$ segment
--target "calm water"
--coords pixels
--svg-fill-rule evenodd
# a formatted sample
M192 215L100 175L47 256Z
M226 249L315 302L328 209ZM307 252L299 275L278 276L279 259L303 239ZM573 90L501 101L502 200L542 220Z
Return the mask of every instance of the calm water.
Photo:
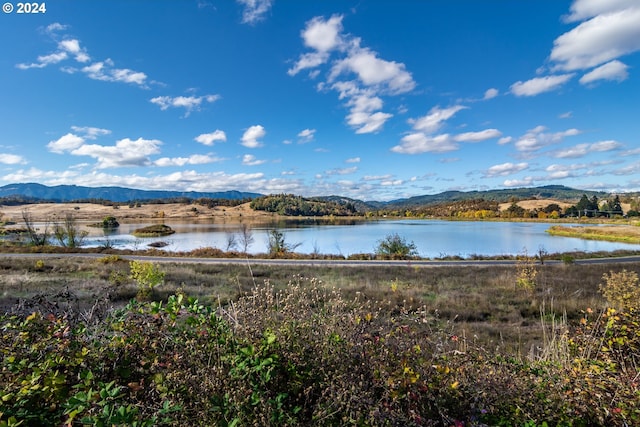
M252 232L254 240L247 251L254 254L267 252L268 230L276 227L283 232L287 243L299 245L295 252L306 253L342 254L346 256L356 253L373 253L378 242L390 233L397 233L408 241L416 244L419 254L425 257L486 255L520 254L524 251L535 253L542 247L548 252L584 251L589 252L622 249L640 250L640 245L586 240L551 236L544 231L553 224L545 223L496 222L421 220L384 220L380 221L355 222L339 225L321 224L313 221L254 226ZM237 232L237 225L177 223L166 221L177 232L173 235L157 238L137 238L129 234L135 229L150 224L122 224L116 232L106 237L101 230L92 230L93 235L85 239L85 246L101 246L108 240L115 248L145 249L149 243L162 241L168 243L163 250L172 251L186 251L206 247L226 249L229 234Z

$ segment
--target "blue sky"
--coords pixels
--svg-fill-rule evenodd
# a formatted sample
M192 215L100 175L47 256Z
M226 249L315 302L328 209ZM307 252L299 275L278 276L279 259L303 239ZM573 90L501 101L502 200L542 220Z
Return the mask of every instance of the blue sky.
M293 193L305 196L337 194L366 200L387 200L452 190L462 191L561 184L577 188L623 192L640 190L640 2L636 0L520 0L514 1L442 0L421 1L277 0L48 0L45 13L25 14L2 13L0 20L0 185L19 182L191 191L237 190L264 193Z

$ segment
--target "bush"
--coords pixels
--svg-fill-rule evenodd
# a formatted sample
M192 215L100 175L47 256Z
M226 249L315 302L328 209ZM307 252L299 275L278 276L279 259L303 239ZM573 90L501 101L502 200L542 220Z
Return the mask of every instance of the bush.
M90 425L333 426L352 425L385 426L532 425L613 426L640 425L638 370L640 363L640 327L636 311L621 312L611 309L591 320L589 309L575 331L567 328L559 338L565 342L563 358L524 360L476 347L473 342L449 333L441 320L423 308L412 310L400 305L389 311L384 301L373 301L362 294L349 299L315 279L295 276L284 290L276 291L267 281L233 303L213 310L179 293L162 302L134 302L93 322L78 313L14 315L0 315L0 425Z
M165 273L159 269L159 267L151 262L135 261L130 261L130 278L136 282L138 286L138 299L143 300L147 299L150 295L152 290L157 286L164 282Z
M604 284L600 284L599 290L602 294L612 306L621 309L640 308L640 286L637 272L623 270L617 273L612 271L603 275Z
M396 233L394 233L386 236L383 240L379 241L375 251L376 254L384 257L396 259L405 259L417 256L418 254L416 245L412 242L408 243L405 238L400 236Z

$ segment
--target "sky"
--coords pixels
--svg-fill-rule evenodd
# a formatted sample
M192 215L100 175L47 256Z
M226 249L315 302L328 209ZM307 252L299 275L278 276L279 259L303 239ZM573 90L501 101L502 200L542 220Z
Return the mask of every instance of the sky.
M50 0L38 3L37 13L20 13L17 1L4 2L0 21L0 184L35 182L47 185L120 186L147 190L210 191L240 190L265 194L291 193L308 197L330 195L383 201L453 190L465 191L556 185L621 193L640 190L640 0L631 0L201 0Z

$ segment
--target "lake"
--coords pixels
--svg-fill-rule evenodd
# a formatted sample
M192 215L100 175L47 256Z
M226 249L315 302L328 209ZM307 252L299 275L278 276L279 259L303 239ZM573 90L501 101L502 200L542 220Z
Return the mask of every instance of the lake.
M513 255L527 252L534 255L541 247L549 253L576 251L592 252L599 251L611 251L621 249L640 250L640 245L551 236L545 232L553 223L527 222L499 222L420 220L390 220L329 222L317 220L287 221L276 224L261 224L252 226L253 243L248 247L248 252L254 254L268 252L268 230L277 228L284 233L286 242L290 244L299 244L295 251L302 253L338 254L346 256L358 253L373 253L379 241L391 233L397 233L409 242L414 241L420 256L427 258L450 256L468 257L474 255ZM176 252L208 247L226 249L229 235L238 232L238 224L191 223L164 221L177 232L169 236L154 238L136 238L129 233L150 223L122 224L117 230L106 235L102 230L90 229L91 233L84 241L84 246L100 246L109 243L115 248L126 249L146 249L150 243L161 242L167 243L163 250Z

